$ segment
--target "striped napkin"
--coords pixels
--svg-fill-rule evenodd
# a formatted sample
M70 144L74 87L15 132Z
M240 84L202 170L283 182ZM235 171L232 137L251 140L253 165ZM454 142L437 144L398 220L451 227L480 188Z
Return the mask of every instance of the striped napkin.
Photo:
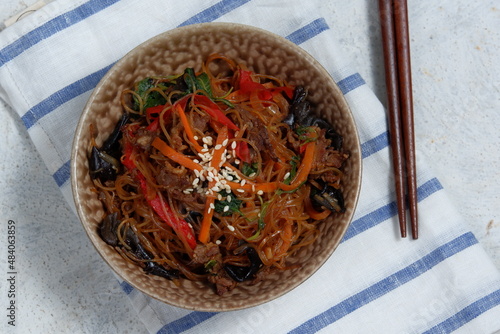
M337 44L342 32L329 25L318 9L320 0L299 1L285 0L207 0L173 1L93 0L87 1L55 0L35 13L0 32L0 96L18 113L51 174L69 203L73 203L69 181L69 161L72 138L80 113L93 88L110 67L128 51L140 43L164 31L189 24L212 21L236 22L258 26L283 36L310 52L331 74L345 95L359 127L364 162L363 185L358 207L352 224L336 252L314 276L285 296L256 308L224 313L194 312L169 306L151 299L124 282L121 286L147 328L152 333L399 333L490 333L500 329L500 274L456 212L422 152L418 152L418 190L420 214L420 240L398 238L396 209L385 111L363 79L345 58ZM87 238L82 228L81 238Z

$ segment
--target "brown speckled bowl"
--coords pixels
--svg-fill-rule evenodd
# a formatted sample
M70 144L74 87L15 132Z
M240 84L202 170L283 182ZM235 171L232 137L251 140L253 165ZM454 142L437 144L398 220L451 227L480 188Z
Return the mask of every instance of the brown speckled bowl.
M327 72L314 58L294 44L281 37L253 27L227 23L207 23L175 29L153 38L134 49L114 65L95 88L84 110L77 128L73 146L71 166L71 179L76 207L83 226L91 241L103 258L116 273L135 288L152 297L169 304L191 310L206 311L226 311L251 307L267 302L292 290L313 274L328 259L340 242L351 221L359 193L361 181L361 151L357 132L353 117L341 92ZM275 274L255 285L240 284L237 288L223 296L217 296L210 285L182 279L180 287L160 277L145 274L141 269L127 262L111 247L104 243L98 235L97 228L103 214L102 206L95 193L91 192L92 184L88 171L88 159L90 135L89 126L92 122L96 127L98 146L109 135L122 112L119 100L121 91L132 86L135 81L148 75L181 73L187 67L198 69L203 60L210 54L215 52L222 53L258 72L285 78L292 84L305 86L309 93L309 98L318 114L326 118L344 138L344 150L351 154L344 169L343 189L347 211L330 218L321 225L321 235L317 241L294 256L289 262L300 264L300 268Z

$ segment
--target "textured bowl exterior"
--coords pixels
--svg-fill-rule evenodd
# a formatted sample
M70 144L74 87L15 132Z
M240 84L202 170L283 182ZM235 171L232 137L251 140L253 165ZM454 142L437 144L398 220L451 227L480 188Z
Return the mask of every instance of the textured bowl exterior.
M354 120L342 93L324 68L307 53L294 44L279 36L253 27L230 23L205 23L171 30L155 37L137 47L114 65L94 90L84 110L77 128L73 146L71 166L71 179L77 211L84 228L92 243L103 258L116 273L135 288L156 299L175 306L198 311L230 311L254 306L267 302L284 294L296 287L312 275L328 259L340 242L350 223L357 203L361 181L361 151ZM240 284L231 292L221 296L215 294L212 287L206 284L184 280L177 286L172 282L156 276L146 274L136 266L127 262L111 247L104 243L98 235L97 228L104 213L102 206L95 193L91 192L92 184L88 171L88 157L90 137L89 124L94 125L98 146L109 135L122 113L120 102L120 93L123 89L131 87L135 81L149 75L166 75L180 73L187 67L193 67L197 70L204 59L213 52L222 53L258 72L285 78L290 84L306 86L315 112L319 115L325 117L344 138L344 150L351 155L344 168L343 190L347 209L345 213L335 215L321 224L321 235L317 241L291 258L290 263L301 264L300 268L277 273L254 285Z

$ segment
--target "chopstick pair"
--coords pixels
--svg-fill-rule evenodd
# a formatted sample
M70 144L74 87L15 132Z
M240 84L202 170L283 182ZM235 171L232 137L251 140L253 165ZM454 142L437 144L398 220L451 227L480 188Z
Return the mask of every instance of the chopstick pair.
M379 0L379 8L384 54L384 61L387 91L391 147L393 159L396 193L401 236L406 237L407 231L406 208L406 195L408 199L412 237L418 239L417 196L416 167L413 115L413 107L410 50L407 0Z

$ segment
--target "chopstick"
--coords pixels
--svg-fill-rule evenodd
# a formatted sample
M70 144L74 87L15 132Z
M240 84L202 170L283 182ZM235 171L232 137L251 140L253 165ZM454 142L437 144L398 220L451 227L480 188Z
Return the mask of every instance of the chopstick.
M379 8L384 54L384 61L387 91L390 134L398 212L401 237L405 238L407 233L406 208L406 195L408 199L408 204L410 216L410 222L413 240L418 238L417 186L416 175L416 165L413 114L413 103L411 69L407 0L379 0Z

